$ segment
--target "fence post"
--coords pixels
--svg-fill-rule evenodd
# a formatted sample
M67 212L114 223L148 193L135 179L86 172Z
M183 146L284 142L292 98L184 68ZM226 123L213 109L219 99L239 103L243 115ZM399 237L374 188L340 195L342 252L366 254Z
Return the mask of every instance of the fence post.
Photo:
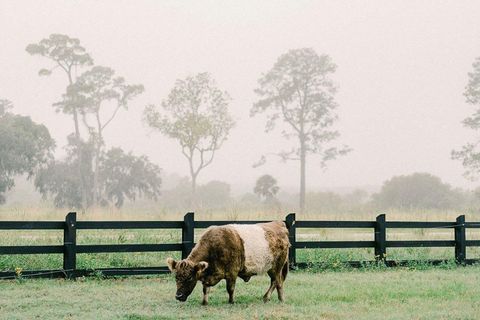
M376 217L375 233L374 237L375 245L375 259L378 261L385 261L386 259L386 218L385 214L381 214Z
M193 248L194 238L194 213L192 212L188 212L184 217L184 223L182 231L182 242L183 246L182 251L182 259L188 258L187 257Z
M76 269L76 212L69 212L65 218L64 235L64 244L63 267L67 279L75 279L76 275L75 273Z
M466 240L465 221L465 217L466 216L462 215L457 217L456 221L455 232L455 258L457 263L461 264L465 262L466 256Z
M295 266L296 264L296 238L295 217L295 213L291 213L286 216L286 226L289 232L289 239L291 246L289 249L289 263L291 268Z

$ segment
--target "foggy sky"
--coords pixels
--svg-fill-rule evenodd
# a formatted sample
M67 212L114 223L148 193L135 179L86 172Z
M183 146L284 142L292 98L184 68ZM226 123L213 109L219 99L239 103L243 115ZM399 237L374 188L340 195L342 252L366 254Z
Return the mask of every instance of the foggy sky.
M144 84L146 92L131 102L129 112L123 111L104 133L107 147L119 146L138 155L145 154L168 173L188 174L187 165L176 142L150 130L140 121L145 104L159 104L167 96L176 79L204 71L210 72L220 88L229 92L233 99L229 109L238 123L211 166L200 173L199 183L218 179L239 187L252 187L256 178L265 172L274 175L283 189L298 188L299 162L283 163L273 157L262 167L254 169L250 166L265 153L276 152L289 147L278 131L264 134L264 117L249 118L249 111L256 98L253 91L261 74L269 70L280 54L295 48L312 47L320 54L328 54L338 66L334 79L339 87L337 98L341 137L338 141L349 145L354 151L331 163L326 171L320 168L320 161L313 157L307 158L307 185L309 189L377 185L394 175L425 171L437 175L454 186L472 188L478 185L463 179L461 163L450 159L451 150L475 139L475 133L462 127L460 121L474 110L464 102L463 92L474 57L480 56L480 1L195 1L0 1L0 97L15 102L14 112L31 116L35 121L46 124L57 143L57 152L60 156L68 134L74 130L70 116L55 113L52 103L58 101L66 86L66 76L59 72L50 77L38 77L38 70L49 65L47 60L26 53L25 47L53 33L62 33L80 39L97 64L112 67L129 82Z

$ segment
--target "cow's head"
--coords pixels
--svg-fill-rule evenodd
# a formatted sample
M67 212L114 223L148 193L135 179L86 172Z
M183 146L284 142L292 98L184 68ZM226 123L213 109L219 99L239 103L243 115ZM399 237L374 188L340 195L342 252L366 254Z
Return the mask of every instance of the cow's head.
M177 289L176 293L175 298L180 301L186 301L187 298L191 293L195 287L198 280L202 274L208 266L207 262L203 261L196 263L190 261L185 259L180 261L176 261L171 258L167 258L167 264L171 272L175 273Z

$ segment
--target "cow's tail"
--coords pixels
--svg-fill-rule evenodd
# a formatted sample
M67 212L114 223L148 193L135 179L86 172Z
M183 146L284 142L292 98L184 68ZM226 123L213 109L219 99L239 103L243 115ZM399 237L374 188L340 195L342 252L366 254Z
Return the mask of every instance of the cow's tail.
M288 273L289 267L289 263L288 259L287 259L283 266L282 271L282 278L284 282Z

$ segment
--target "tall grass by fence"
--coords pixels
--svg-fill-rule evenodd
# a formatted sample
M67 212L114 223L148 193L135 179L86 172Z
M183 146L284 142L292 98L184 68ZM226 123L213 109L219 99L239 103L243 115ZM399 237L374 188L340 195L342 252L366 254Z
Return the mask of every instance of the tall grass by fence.
M105 276L143 275L168 273L168 268L164 266L156 267L77 269L76 254L89 253L148 252L180 251L182 258L186 258L194 246L194 235L195 229L203 229L213 225L223 225L231 223L244 224L252 224L267 221L195 221L193 212L187 213L182 221L77 221L76 212L70 212L63 221L0 221L0 230L63 230L63 245L0 246L0 255L33 254L63 254L63 268L55 270L13 270L0 272L0 279L6 279L18 277L58 277L73 278L101 273ZM286 216L285 222L289 231L291 246L289 253L290 268L300 268L308 266L308 262L296 263L296 251L301 249L362 248L374 248L374 256L371 261L351 261L345 262L352 266L359 266L374 262L392 266L405 264L411 261L395 261L387 259L387 248L438 247L455 247L454 258L458 264L471 264L480 261L476 259L467 259L466 254L467 247L480 247L480 240L467 240L466 231L470 228L480 228L480 222L465 222L465 216L461 215L453 222L423 222L387 221L384 214L377 216L376 221L296 221L294 212ZM77 230L100 230L103 229L174 229L182 231L182 243L146 244L77 244ZM297 230L302 228L333 229L371 229L374 234L374 241L297 241ZM454 229L454 240L407 240L387 241L387 229L429 229L433 228L448 229ZM429 263L436 264L444 262L444 260L428 260Z

